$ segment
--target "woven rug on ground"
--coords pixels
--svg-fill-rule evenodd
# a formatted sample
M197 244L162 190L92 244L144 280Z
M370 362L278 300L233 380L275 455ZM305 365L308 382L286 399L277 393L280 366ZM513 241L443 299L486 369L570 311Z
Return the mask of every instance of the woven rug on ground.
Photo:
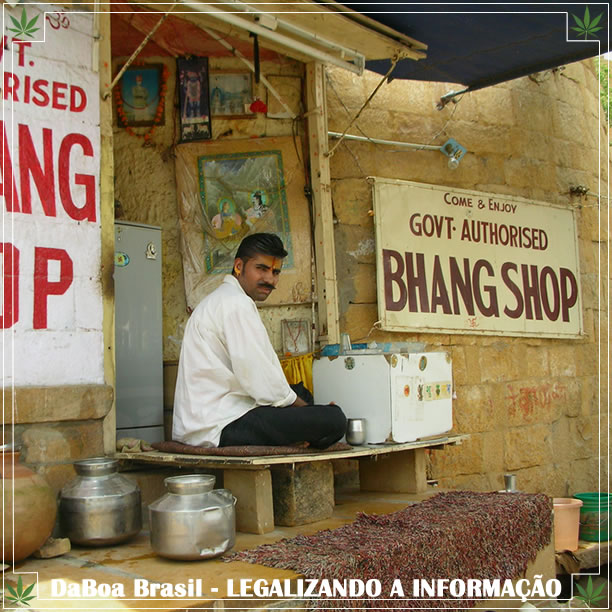
M314 608L445 608L472 607L477 601L466 599L453 599L449 594L443 599L407 599L413 597L413 580L459 579L496 580L516 579L524 575L528 564L550 542L552 527L552 503L545 494L501 493L483 493L468 491L455 491L441 494L392 514L381 515L359 514L354 522L333 530L325 530L309 536L300 536L224 556L225 561L239 560L272 567L292 570L308 579L325 580L378 580L381 584L381 596L374 599L312 599ZM395 579L400 579L406 598L388 598Z
M152 447L159 451L180 454L210 455L221 456L260 456L283 455L312 454L324 452L329 452L349 450L353 447L345 443L338 442L323 450L306 447L290 446L240 446L210 447L194 446L175 441L152 442Z

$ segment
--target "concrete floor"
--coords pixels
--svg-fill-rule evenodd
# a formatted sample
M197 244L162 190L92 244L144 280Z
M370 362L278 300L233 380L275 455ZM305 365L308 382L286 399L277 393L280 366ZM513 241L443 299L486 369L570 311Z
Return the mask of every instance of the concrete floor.
M18 564L14 571L4 571L4 581L15 588L20 575L25 586L37 581L33 594L38 598L30 602L30 610L156 610L179 611L202 608L245 610L268 608L300 609L302 602L298 600L289 601L235 598L228 599L228 589L232 578L237 592L240 579L294 579L298 577L295 573L241 562L224 563L218 559L186 562L172 561L156 556L150 548L148 531L143 530L136 538L120 546L96 549L75 547L66 555L52 559L28 559ZM354 520L357 512L386 513L396 511L419 499L409 494L365 493L357 491L345 491L337 495L335 511L330 519L298 527L280 527L265 535L237 534L235 550L242 550L301 534L310 534L320 530L336 528ZM190 584L189 580L201 580L202 595L191 597L164 597L160 594L138 597L134 596L134 582L144 579L144 586L150 583ZM115 590L115 597L99 595L83 597L82 585L84 580L94 581L98 587ZM554 555L551 548L544 551L544 565L533 572L549 574L551 565L554 572ZM511 607L519 608L520 602L514 602ZM14 606L5 600L5 608ZM433 489L426 496L438 491Z

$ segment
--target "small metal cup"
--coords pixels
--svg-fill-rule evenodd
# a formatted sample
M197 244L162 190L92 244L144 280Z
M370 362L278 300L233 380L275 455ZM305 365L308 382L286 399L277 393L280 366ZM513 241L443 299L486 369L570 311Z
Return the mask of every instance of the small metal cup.
M508 492L512 492L516 491L516 475L514 474L504 474L504 478L505 490Z
M362 418L349 418L347 421L346 440L348 444L355 446L363 445L366 441L366 419Z

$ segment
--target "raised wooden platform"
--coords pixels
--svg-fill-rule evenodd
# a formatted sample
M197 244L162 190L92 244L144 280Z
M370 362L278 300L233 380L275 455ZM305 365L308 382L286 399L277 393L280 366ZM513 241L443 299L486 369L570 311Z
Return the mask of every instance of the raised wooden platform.
M236 526L239 531L261 534L274 530L276 504L276 523L284 525L298 525L322 519L322 507L328 515L333 507L333 474L330 461L340 459L359 459L360 485L362 490L399 493L422 493L427 489L425 454L425 448L441 449L448 445L460 444L468 435L449 435L407 443L358 446L343 451L319 452L286 455L252 456L189 455L154 451L135 453L117 453L113 456L121 461L123 467L132 464L143 464L172 467L190 467L196 469L223 469L224 485L238 500L236 507Z

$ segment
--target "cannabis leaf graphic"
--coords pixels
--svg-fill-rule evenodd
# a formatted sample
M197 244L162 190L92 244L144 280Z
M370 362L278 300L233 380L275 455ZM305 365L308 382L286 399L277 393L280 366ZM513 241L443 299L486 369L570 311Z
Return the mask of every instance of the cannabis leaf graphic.
M576 596L576 599L580 599L586 603L589 607L593 607L594 604L599 601L605 599L605 598L601 593L606 583L603 581L594 591L593 586L592 576L589 576L586 591L580 584L576 583L575 585L580 594Z
M30 594L35 587L35 583L33 583L24 590L21 576L19 576L18 582L16 591L14 588L7 584L6 587L10 594L5 596L7 599L16 604L22 604L29 607L31 604L27 603L36 597Z
M577 25L570 28L582 36L584 33L584 38L586 41L589 35L595 35L595 32L602 30L604 28L598 25L604 13L601 13L591 21L590 14L588 6L586 6L584 16L582 20L574 14L571 14Z
M32 38L34 37L34 33L41 28L34 27L40 15L36 15L34 18L29 21L28 20L25 8L23 8L21 18L19 22L13 16L9 16L13 23L14 28L7 28L11 31L14 32L19 36L28 36Z

